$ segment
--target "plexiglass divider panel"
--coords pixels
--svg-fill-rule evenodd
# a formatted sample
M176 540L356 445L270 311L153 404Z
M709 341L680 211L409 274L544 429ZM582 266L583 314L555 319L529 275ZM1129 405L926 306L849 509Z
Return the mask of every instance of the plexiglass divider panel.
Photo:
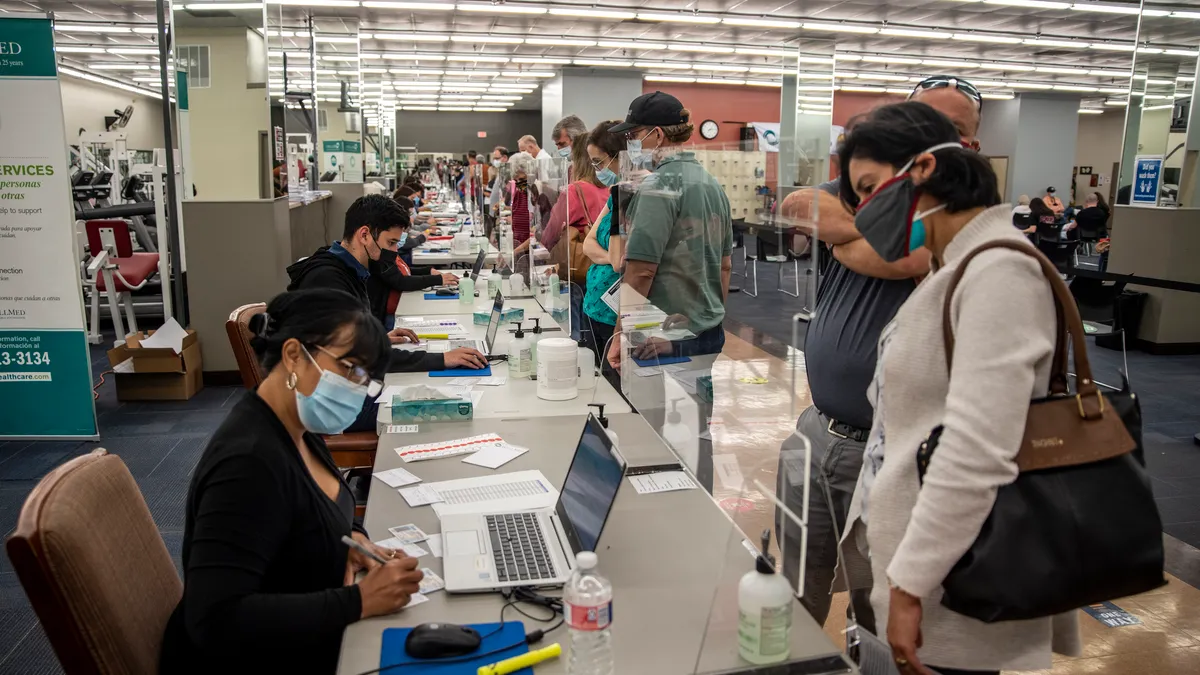
M362 84L359 63L359 31L357 18L317 16L312 19L316 68L315 89L320 133L319 160L321 182L362 183L364 178L362 154Z

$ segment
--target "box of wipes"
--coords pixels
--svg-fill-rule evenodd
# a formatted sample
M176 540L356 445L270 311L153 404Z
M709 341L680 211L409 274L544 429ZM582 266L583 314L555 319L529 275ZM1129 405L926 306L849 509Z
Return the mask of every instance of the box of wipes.
M520 322L524 320L524 308L515 307L513 308L507 308L502 311L500 325L512 322ZM488 325L491 315L491 308L476 310L473 315L473 321L474 325Z
M452 387L439 388L422 385L418 385L393 394L391 401L391 422L395 424L404 424L469 420L473 418L473 403L469 392L463 393Z

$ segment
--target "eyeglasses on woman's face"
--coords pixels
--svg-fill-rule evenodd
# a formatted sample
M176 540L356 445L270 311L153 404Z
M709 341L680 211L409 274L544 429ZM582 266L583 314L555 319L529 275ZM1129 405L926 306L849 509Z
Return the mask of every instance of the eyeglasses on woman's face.
M317 349L332 358L342 369L341 375L353 384L367 387L369 396L376 396L383 390L383 383L377 380L372 379L369 373L365 368L346 359L338 356L324 346L314 345ZM314 358L313 363L317 363Z

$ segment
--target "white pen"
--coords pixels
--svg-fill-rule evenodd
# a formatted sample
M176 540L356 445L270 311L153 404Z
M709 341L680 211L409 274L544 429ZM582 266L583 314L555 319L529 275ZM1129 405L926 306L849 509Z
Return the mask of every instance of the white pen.
M382 565L387 563L388 561L382 558L357 541L349 536L343 535L340 540L350 547L369 557Z

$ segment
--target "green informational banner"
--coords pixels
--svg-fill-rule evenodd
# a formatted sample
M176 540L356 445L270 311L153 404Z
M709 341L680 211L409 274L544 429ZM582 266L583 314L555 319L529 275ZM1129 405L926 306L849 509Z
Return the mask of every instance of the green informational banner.
M33 438L95 438L97 431L75 238L61 96L56 70L52 26L47 18L0 17L0 154L0 437Z
M323 151L329 153L338 153L343 151L343 141L339 140L323 140Z

